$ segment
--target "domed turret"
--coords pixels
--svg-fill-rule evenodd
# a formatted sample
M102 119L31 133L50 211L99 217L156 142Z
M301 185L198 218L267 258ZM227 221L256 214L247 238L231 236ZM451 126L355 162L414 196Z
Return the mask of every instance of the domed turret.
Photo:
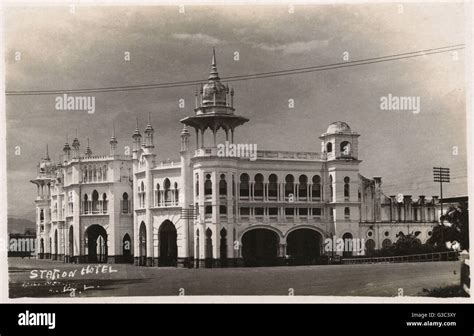
M227 95L229 91L228 87L227 87L220 82L220 78L217 69L216 64L216 60L215 51L213 48L213 55L210 74L208 78L208 82L202 88L202 103L204 106L209 105L221 105L226 106L227 102Z
M347 123L341 121L337 121L332 123L331 123L328 128L326 134L346 133L350 133L351 132L351 128L350 127Z
M50 158L49 155L48 145L46 145L46 154L44 158L42 158L39 164L39 174L42 175L47 175L53 172L54 170L54 164L52 163Z

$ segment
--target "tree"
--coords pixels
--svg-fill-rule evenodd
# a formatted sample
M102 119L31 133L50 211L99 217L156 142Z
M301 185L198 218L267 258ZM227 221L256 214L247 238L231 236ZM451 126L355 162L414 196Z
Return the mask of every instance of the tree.
M469 250L469 233L468 210L466 202L462 202L457 206L451 206L445 214L441 216L441 223L434 227L432 235L428 241L430 245L441 247L442 246L446 246L446 242L452 244L458 241L462 250Z

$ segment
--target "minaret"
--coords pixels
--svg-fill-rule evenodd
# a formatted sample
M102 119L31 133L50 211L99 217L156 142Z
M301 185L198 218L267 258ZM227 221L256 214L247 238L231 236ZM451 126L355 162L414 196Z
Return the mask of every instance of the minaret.
M112 156L112 157L116 155L117 146L118 142L115 135L115 128L113 124L113 134L109 142L110 144L110 156Z
M79 159L80 155L79 149L80 151L80 145L79 141L77 137L77 129L76 131L76 136L72 143L73 153L73 159Z
M36 257L41 258L49 258L49 254L50 252L48 242L50 226L51 220L50 216L51 196L51 189L50 191L51 184L55 178L55 172L56 168L51 161L49 154L48 145L46 145L46 153L39 163L38 168L37 177L29 182L31 182L37 186L37 197L35 201L36 208L37 244L36 246L40 247Z
M90 148L89 142L89 138L87 138L87 147L85 152L85 156L90 158L92 154L92 152Z
M64 145L63 149L64 157L64 161L69 161L70 159L71 148L68 142L68 137L66 133L66 143Z
M141 134L139 130L138 122L138 118L137 117L136 124L136 128L132 136L133 142L133 153L137 154L137 156L140 149L141 143L141 138L142 138ZM135 157L138 158L138 157L139 156Z
M151 116L149 112L148 117L148 123L144 132L145 134L145 140L144 147L150 149L154 148L154 144L153 139L154 130L152 126L151 125Z
M190 134L186 126L185 124L181 132L181 152L185 152L188 151L189 147L189 142Z

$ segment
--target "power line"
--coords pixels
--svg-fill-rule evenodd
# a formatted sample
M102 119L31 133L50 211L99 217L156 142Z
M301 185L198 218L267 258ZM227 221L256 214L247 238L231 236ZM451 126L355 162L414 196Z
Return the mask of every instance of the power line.
M409 52L366 59L323 65L283 70L259 73L243 75L230 76L221 78L223 81L232 82L275 77L299 74L351 67L379 63L424 56L449 52L460 50L465 48L465 44L459 44L448 46ZM192 80L188 81L166 82L163 83L136 85L94 88L51 90L40 90L6 91L6 95L14 96L27 95L45 95L71 93L70 94L85 93L114 92L141 90L182 87L202 84L205 80Z

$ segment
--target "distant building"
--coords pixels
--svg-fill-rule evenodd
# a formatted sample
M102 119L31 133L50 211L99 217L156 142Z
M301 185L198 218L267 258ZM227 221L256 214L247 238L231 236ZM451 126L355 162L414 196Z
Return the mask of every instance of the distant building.
M106 156L93 156L88 146L84 156L79 155L79 140L75 138L71 149L68 143L64 146L64 161L54 165L48 155L40 162L37 178L31 181L38 186L37 214L39 257L84 262L130 262L133 256L136 265L157 266L212 267L275 265L291 259L294 264L317 264L325 254L324 240L335 236L346 240L363 238L366 253L392 244L399 232L408 233L420 231L419 238L422 243L427 240L439 216L439 203L436 195L428 200L424 195L414 199L409 195L384 196L380 177L366 178L359 174L358 133L352 131L347 123L339 121L332 123L320 137L321 152L257 151L253 144L235 144L234 137L235 130L249 120L235 113L234 90L221 83L214 54L208 81L196 91L194 114L181 120L184 125L181 135L180 161L158 162L150 117L142 138L138 125L133 135L132 157L116 155L117 142L114 135L110 141L110 153ZM196 148L190 149L189 127L195 130ZM205 132L211 132L214 141L205 144ZM216 140L223 131L225 146ZM352 255L352 251L338 251L337 254Z

